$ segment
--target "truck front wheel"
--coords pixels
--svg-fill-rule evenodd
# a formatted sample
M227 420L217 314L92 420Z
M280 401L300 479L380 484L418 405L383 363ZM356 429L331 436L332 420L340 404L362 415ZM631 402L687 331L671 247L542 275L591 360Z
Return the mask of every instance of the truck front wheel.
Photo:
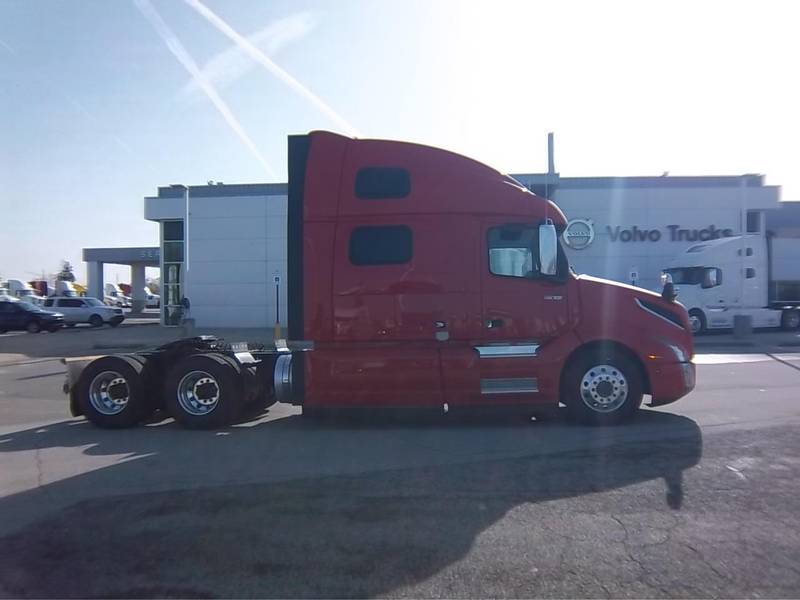
M800 311L792 309L793 310L783 310L781 317L781 326L783 330L789 331L793 331L800 327Z
M164 387L164 401L168 411L182 426L195 429L220 427L231 423L239 416L244 405L241 376L230 362L224 356L212 354L196 354L180 360L167 375Z
M643 393L642 377L638 366L625 355L612 349L589 352L579 357L569 366L565 376L563 401L567 408L567 413L572 420L589 425L613 425L630 420L641 405Z
M688 312L690 326L693 334L698 335L705 333L707 326L705 315L700 309L693 309Z

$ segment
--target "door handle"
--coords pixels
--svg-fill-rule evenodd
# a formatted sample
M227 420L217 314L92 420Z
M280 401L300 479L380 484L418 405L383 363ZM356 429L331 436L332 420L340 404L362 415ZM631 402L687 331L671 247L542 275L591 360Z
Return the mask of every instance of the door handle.
M434 323L436 329L444 329L448 326L447 325L446 321L437 320Z
M505 324L504 323L503 319L499 318L490 318L492 319L487 319L486 323L486 327L491 329L492 328L496 328L501 327Z

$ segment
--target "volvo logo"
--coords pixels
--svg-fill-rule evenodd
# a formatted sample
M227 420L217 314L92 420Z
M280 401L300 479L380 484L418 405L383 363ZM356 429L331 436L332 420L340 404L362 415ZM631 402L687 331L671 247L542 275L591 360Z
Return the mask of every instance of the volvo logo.
M593 241L595 234L594 227L592 221L587 219L573 219L568 222L563 235L564 243L569 247L576 250L580 250L589 246Z

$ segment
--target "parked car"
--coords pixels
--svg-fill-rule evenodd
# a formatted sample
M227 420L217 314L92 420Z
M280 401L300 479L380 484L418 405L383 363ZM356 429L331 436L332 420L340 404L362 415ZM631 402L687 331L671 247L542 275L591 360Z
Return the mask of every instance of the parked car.
M144 288L145 296L145 304L146 308L160 308L160 295L152 293L147 287Z
M45 307L50 308L57 308L64 316L64 320L67 326L73 326L79 323L87 323L94 327L99 327L107 323L114 328L124 321L124 315L122 309L107 306L97 298L65 297L51 297L46 300Z
M33 304L17 300L4 295L0 300L0 334L10 330L26 330L31 333L38 333L44 330L52 332L58 331L65 323L64 315L56 312L45 310Z

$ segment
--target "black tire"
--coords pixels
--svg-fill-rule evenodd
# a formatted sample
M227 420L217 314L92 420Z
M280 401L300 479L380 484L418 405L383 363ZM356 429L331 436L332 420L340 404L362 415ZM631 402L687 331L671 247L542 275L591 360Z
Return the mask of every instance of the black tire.
M698 309L691 309L688 314L693 335L703 335L707 330L707 321L703 312Z
M125 428L135 426L152 412L145 391L142 374L143 364L131 356L115 355L100 358L89 364L82 373L77 384L77 396L80 409L87 419L99 427L108 428ZM119 394L127 394L125 405L119 411L115 411L115 398L119 401ZM125 381L122 383L106 373L116 374Z
M102 327L103 323L103 320L101 316L96 314L93 314L89 319L89 321L88 321L91 326L95 328Z
M7 330L5 329L0 328L0 334L3 334L7 332Z
M109 324L112 328L115 328L121 324L121 322L116 321L113 321L109 322Z
M562 402L567 406L567 415L570 420L584 424L605 426L623 423L632 419L641 405L643 393L643 379L640 367L625 354L613 348L604 348L585 352L572 361L565 372L562 388Z
M30 333L35 334L41 332L41 324L35 319L33 319L26 324L26 330Z
M781 328L786 331L792 331L797 330L800 326L800 311L796 310L783 310L781 317Z
M50 333L54 333L58 332L61 328L61 326L51 326L47 329Z
M166 409L178 423L188 428L197 429L218 428L234 422L242 412L244 405L242 377L234 361L222 355L210 353L193 355L183 358L168 372L164 383L163 394ZM196 391L205 396L196 395ZM213 399L207 396L213 395Z

